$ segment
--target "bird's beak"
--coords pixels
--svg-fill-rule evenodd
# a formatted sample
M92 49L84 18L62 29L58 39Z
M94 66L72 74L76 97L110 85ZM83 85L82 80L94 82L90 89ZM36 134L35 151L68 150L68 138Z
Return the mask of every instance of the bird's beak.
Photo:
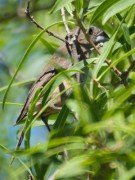
M100 33L99 33L96 39L96 43L103 43L109 40L109 38L107 34L103 31Z

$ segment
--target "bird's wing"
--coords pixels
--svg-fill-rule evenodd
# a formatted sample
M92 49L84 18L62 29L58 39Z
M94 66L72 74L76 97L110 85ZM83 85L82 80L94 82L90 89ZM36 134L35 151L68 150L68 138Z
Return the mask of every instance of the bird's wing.
M55 68L51 67L46 71L47 70L43 70L43 71L39 77L33 85L30 90L28 94L28 96L23 107L19 116L17 119L16 123L18 123L22 120L23 120L26 115L27 115L28 109L29 106L33 98L35 93L37 90L37 89L41 87L41 88L45 86L56 73L56 72ZM44 68L47 69L47 68L48 67Z
M45 67L39 77L35 82L31 88L28 94L28 96L23 107L19 116L17 119L16 123L18 123L22 120L23 120L26 115L27 117L28 108L38 88L42 88L43 87L49 82L52 77L56 75L58 66L59 67L63 67L61 68L68 69L70 66L71 68L71 62L67 60L66 55L67 57L68 53L66 48L63 44L63 46L58 49L58 50L53 56L49 62Z

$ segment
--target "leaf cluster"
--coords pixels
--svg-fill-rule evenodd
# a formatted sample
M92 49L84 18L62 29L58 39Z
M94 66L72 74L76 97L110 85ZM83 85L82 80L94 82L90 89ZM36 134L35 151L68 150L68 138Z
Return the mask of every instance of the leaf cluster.
M135 48L134 37L135 27L134 22L135 18L134 14L135 6L134 0L108 0L95 2L88 0L72 0L68 1L62 0L57 0L50 11L50 16L56 13L59 13L61 8L65 8L68 27L79 26L85 30L86 34L88 29L91 25L95 25L103 29L109 35L110 39L101 50L100 56L96 52L89 60L79 62L67 70L62 70L54 77L53 77L43 89L38 89L34 97L28 112L29 121L26 121L25 145L23 149L10 151L1 144L1 149L6 153L14 155L21 165L18 168L14 177L17 178L21 174L26 172L33 179L47 179L51 180L56 179L111 179L127 180L135 178L134 163L135 163L134 152L135 137L134 133L135 121L134 99L135 79L134 69L135 61ZM49 99L54 91L61 83L65 79L71 82L71 87L73 94L66 100L64 105L58 114L49 118L49 124L52 129L46 142L38 144L30 148L31 129L44 125L36 121L45 109L51 105L54 100L63 94L65 90L49 101ZM7 96L11 87L17 85L14 81L23 64L27 59L36 44L39 42L51 52L54 50L54 43L48 45L48 41L43 36L46 31L59 26L64 26L62 21L58 21L49 25L35 37L25 52L8 86L0 89L2 91L6 89L3 101L3 108L7 102ZM44 93L44 100L43 107L37 115L33 118L34 107L39 97ZM85 82L79 83L73 78L76 73L85 73L87 67L87 77ZM115 73L114 67L118 69L120 74ZM107 64L107 59L110 64Z

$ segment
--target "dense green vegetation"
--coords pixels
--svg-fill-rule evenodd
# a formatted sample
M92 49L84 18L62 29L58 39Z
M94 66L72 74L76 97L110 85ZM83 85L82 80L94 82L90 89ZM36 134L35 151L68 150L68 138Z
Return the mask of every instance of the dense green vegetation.
M95 0L61 0L53 1L33 0L30 5L31 13L37 21L44 29L37 28L26 16L24 12L27 6L27 1L0 0L0 20L1 24L0 29L0 101L1 105L0 148L0 179L32 179L45 180L62 179L84 179L125 180L135 179L135 102L135 74L134 70L135 64L135 17L134 13L135 9L135 4L134 0L107 0L103 1ZM111 39L100 48L101 54L99 55L95 50L91 58L86 61L87 63L80 62L74 65L71 69L63 70L46 85L43 91L46 100L63 79L68 78L71 83L71 87L73 91L73 95L67 99L59 114L49 117L49 124L53 130L49 134L41 121L36 121L39 117L41 112L35 117L33 117L33 108L35 101L42 91L38 91L32 102L28 112L29 120L18 126L13 126L20 112L29 89L32 83L40 73L42 69L56 50L63 42L52 36L49 36L46 29L52 32L64 40L66 32L61 13L61 8L64 8L66 21L71 30L78 25L86 31L92 25L96 26L104 30ZM87 82L79 83L71 76L77 72L82 73L85 66L87 66L88 72ZM27 125L25 136L25 140L20 149L15 149L18 137L24 125ZM52 101L45 103L41 111L47 108ZM15 158L11 166L9 166L11 159L14 155ZM50 92L46 91L49 87Z

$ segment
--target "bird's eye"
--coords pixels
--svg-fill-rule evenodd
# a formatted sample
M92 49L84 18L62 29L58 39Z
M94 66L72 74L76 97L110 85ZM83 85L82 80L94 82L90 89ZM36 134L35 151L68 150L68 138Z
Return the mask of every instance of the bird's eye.
M93 29L91 27L89 30L89 35L92 35L93 33Z

